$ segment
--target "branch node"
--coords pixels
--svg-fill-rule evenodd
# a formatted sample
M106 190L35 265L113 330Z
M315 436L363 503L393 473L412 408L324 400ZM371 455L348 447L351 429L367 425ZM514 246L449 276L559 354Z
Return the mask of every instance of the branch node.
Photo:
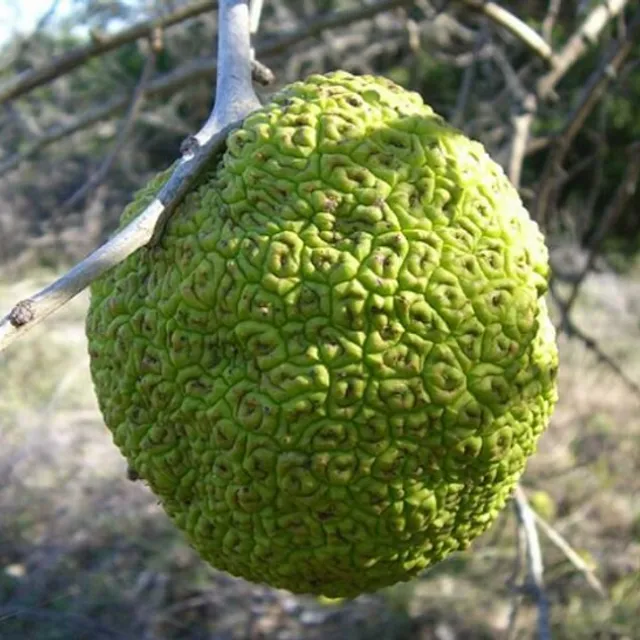
M180 152L184 159L188 159L192 158L201 146L198 140L195 135L190 135L183 140L180 146Z
M255 59L252 59L251 64L251 73L253 81L262 86L267 86L271 84L275 81L275 74L269 67Z
M33 308L33 302L29 299L20 301L16 304L9 314L9 321L11 325L17 328L24 326L33 320L35 316L35 312Z

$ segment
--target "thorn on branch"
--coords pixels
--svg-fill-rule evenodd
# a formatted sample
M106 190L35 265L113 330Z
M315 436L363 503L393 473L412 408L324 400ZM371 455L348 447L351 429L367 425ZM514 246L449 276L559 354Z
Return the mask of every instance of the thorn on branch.
M275 81L275 75L271 69L257 60L252 60L251 65L251 73L253 81L262 86L267 86L271 84Z

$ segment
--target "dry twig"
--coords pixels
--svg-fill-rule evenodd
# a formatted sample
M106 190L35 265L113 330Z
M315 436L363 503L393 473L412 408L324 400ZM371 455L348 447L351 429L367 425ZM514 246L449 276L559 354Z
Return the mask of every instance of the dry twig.
M277 38L266 39L255 46L255 56L262 58L280 54L306 39L316 36L325 30L343 27L361 21L366 20L379 13L410 4L411 0L383 0L354 10L333 12L313 19L298 29ZM125 108L129 102L129 96L123 95L114 98L105 104L97 106L83 114L80 118L71 122L51 129L40 138L35 140L19 153L14 154L0 163L0 176L18 168L22 163L38 154L41 150L54 143L111 117ZM143 93L146 99L174 92L200 79L215 75L217 68L216 58L208 57L190 61L174 70L151 80ZM254 72L261 76L265 73L254 64Z
M558 323L558 328L562 329L567 321L577 298L582 284L593 267L607 233L620 217L628 202L635 193L640 175L640 141L631 145L629 149L629 160L623 178L616 191L603 216L599 219L597 227L589 244L589 251L585 265L573 283L572 289L566 301L561 306L561 317Z
M533 513L536 523L554 545L564 554L567 559L578 571L584 575L585 579L595 592L603 598L607 597L605 589L593 571L587 564L575 551L559 532L536 513Z
M549 617L549 604L544 585L542 553L536 527L535 515L528 502L523 490L518 485L514 493L513 502L518 524L518 532L520 543L525 549L526 557L527 575L525 581L518 590L524 590L532 595L536 603L538 611L538 640L550 640L551 636ZM510 625L510 634L515 628L516 614L512 614Z
M91 192L104 181L118 156L125 147L129 141L131 131L134 126L144 100L144 92L155 64L156 56L154 49L150 48L142 73L133 93L128 111L124 119L112 148L93 175L70 197L62 204L60 210L56 212L56 216L61 216L63 212L71 210Z
M504 28L517 38L538 56L547 62L552 61L553 53L551 47L536 31L511 12L494 2L486 0L462 0L466 6L482 13L493 22L499 26Z
M13 100L36 88L72 71L93 58L118 48L123 45L139 39L151 37L155 31L176 24L214 9L218 3L211 0L202 0L192 5L188 5L166 15L139 23L112 35L102 36L98 39L94 39L91 44L73 50L54 60L50 63L42 67L26 71L0 87L0 104Z
M249 113L260 106L251 83L251 60L248 4L237 0L221 0L219 14L218 72L215 105L207 121L200 131L193 137L187 151L177 163L168 181L147 208L131 223L113 238L52 284L28 299L21 301L0 321L0 352L31 328L62 306L96 279L157 236L158 230L187 192L191 190L214 155L223 148L228 134Z
M549 0L548 8L542 23L542 36L547 42L551 42L553 28L560 11L561 3L562 0Z
M604 94L608 86L616 77L632 50L636 38L640 33L640 13L638 13L630 25L624 36L615 44L588 81L579 98L576 107L571 111L561 132L556 136L553 148L545 164L536 201L534 216L543 225L553 207L557 187L556 180L565 158L576 136L582 128L587 118Z
M571 37L559 53L553 56L552 67L537 83L537 94L542 100L550 97L559 81L565 76L567 72L586 52L589 46L596 43L602 32L611 19L620 14L628 3L628 0L606 0L593 9L589 15L576 32Z

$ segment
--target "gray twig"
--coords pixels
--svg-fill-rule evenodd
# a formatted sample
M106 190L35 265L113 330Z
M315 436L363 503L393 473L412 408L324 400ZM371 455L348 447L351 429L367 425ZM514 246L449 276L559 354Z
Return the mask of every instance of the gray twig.
M536 513L534 511L534 516L536 523L549 539L565 556L570 563L584 576L586 581L598 595L604 598L607 597L606 591L594 572L557 530L548 523Z
M590 45L597 41L601 33L612 18L620 14L627 4L629 0L609 0L596 6L579 28L571 37L559 53L553 56L553 66L539 81L537 85L537 93L541 99L547 99L552 95L556 85L566 74L569 69L584 55Z
M221 151L228 135L245 116L260 105L251 83L251 66L248 0L221 0L218 24L219 31L218 56L220 67L217 79L216 100L209 118L203 127L193 138L196 144L177 163L168 181L145 210L120 232L56 281L30 298L19 302L0 322L0 351L62 306L104 273L150 241L157 239L163 224L188 191L192 189L213 156Z
M553 57L553 52L549 44L532 28L511 12L494 2L483 0L462 0L468 7L482 13L499 26L507 30L541 58L547 62L551 61Z
M151 46L149 51L143 70L134 90L129 108L112 148L93 175L70 197L61 205L61 209L55 213L59 216L74 207L81 201L93 190L104 181L118 156L130 140L130 133L136 121L144 100L144 92L156 62L156 55L154 50Z
M528 502L523 490L517 485L514 494L514 506L518 523L518 528L526 542L527 576L524 587L532 596L536 603L538 611L538 640L551 640L550 621L550 608L544 584L542 552L536 526L535 515Z
M118 48L125 44L146 37L150 37L156 29L163 28L179 23L213 9L217 6L217 2L209 0L203 0L181 8L171 13L155 19L142 22L112 35L104 36L88 45L74 49L44 66L26 71L10 81L0 86L0 104L17 98L32 90L74 70L89 60L93 58Z
M558 328L562 329L565 325L578 296L581 287L594 265L604 240L608 232L619 218L628 202L636 192L638 180L640 179L640 141L630 146L629 153L629 160L623 177L611 201L599 221L593 236L590 241L587 259L583 268L573 283L572 289L566 301L562 304L561 317L558 323Z
M277 38L270 38L258 43L255 48L255 55L260 58L279 54L290 49L300 42L316 36L325 30L343 27L361 21L366 20L377 14L410 4L412 0L381 0L373 4L366 5L357 9L345 11L336 11L311 20L301 27ZM18 168L21 163L37 155L41 150L54 143L111 117L125 108L129 102L129 96L123 95L114 98L105 104L97 106L87 112L81 117L69 123L52 128L45 135L35 140L22 151L11 156L0 163L0 176ZM208 78L217 73L217 60L212 56L191 61L170 72L151 80L144 92L145 99L174 92L202 78Z
M548 217L549 212L553 207L557 189L556 174L561 167L572 143L595 106L605 93L606 89L619 72L632 50L636 36L640 33L640 13L638 13L624 36L615 44L604 58L585 86L579 97L576 107L571 111L561 132L556 136L553 147L546 162L541 179L535 206L534 217L543 223Z
M547 11L542 23L542 34L545 40L550 43L552 39L552 32L557 18L559 14L562 0L549 0Z

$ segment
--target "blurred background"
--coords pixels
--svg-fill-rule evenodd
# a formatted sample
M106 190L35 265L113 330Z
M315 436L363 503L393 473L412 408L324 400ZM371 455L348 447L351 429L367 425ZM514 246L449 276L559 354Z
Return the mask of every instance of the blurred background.
M640 9L636 0L518 0L501 2L421 0L266 0L256 47L257 59L275 72L275 83L258 89L264 98L284 84L312 73L336 69L384 75L413 90L471 136L482 141L520 189L523 200L547 234L554 273L550 298L561 350L560 403L521 485L536 514L553 639L640 639L640 188ZM540 593L529 585L522 528L511 505L469 551L452 556L413 582L345 602L294 596L217 573L192 552L143 484L127 480L126 467L100 418L89 377L83 322L88 299L85 293L0 355L0 639L205 640L325 638L442 640L537 637ZM134 191L177 157L182 139L202 126L211 106L215 72L216 2L197 0L0 0L0 312L37 290L105 240Z

